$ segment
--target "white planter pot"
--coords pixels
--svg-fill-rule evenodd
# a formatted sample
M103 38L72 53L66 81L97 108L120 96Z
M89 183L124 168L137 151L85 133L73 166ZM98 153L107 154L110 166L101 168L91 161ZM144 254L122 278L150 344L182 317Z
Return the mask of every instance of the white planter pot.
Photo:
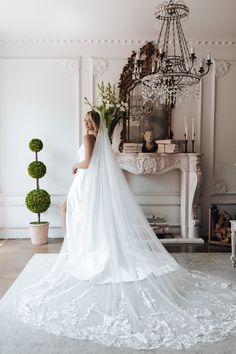
M45 223L43 224L29 224L30 231L31 241L33 245L40 245L48 243L48 235L49 223Z

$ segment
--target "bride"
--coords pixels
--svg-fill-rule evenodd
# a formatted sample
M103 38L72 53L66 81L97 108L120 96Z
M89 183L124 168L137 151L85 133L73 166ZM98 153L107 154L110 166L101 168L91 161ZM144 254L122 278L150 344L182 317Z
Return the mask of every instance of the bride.
M84 138L84 144L80 149L80 162L72 167L75 176L67 197L66 236L61 250L53 267L41 281L24 290L18 297L17 304L18 314L23 321L46 330L50 334L66 336L78 340L89 340L109 346L128 347L139 349L149 349L169 347L177 349L188 348L197 343L217 341L236 329L236 292L234 286L220 279L198 271L190 271L181 266L164 248L147 222L146 218L131 192L124 176L117 163L102 120L97 112L91 111L86 114L85 121L87 132Z

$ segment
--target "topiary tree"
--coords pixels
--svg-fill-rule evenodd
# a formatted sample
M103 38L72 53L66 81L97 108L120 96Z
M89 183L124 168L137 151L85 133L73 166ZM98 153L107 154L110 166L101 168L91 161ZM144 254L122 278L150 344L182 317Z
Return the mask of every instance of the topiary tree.
M51 203L50 196L48 192L44 190L39 188L39 179L45 175L47 170L45 165L42 161L38 161L38 152L42 150L43 144L40 139L32 139L29 143L29 147L31 151L35 152L35 161L31 162L28 166L28 173L31 177L36 179L36 188L28 193L26 197L25 203L28 209L32 212L38 214L38 221L34 223L45 223L41 221L40 214L46 211L49 207Z

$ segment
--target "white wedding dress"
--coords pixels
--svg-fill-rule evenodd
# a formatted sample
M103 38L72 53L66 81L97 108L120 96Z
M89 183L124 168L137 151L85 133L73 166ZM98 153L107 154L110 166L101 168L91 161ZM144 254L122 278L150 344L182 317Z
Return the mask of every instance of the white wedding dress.
M20 318L25 322L45 330L50 334L66 336L78 340L88 340L109 346L128 347L139 349L148 349L169 347L177 349L188 348L196 343L218 341L228 334L236 332L236 291L234 285L204 273L185 269L166 251L149 225L142 211L131 192L122 171L119 167L107 136L103 123L101 122L92 157L88 168L77 172L67 197L67 234L53 269L39 282L24 290L18 297L17 308ZM83 146L79 152L83 155Z

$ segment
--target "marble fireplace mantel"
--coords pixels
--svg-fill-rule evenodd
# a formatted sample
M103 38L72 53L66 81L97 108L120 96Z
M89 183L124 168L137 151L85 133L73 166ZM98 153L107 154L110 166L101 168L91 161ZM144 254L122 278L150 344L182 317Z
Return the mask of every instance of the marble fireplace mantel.
M201 153L175 153L171 154L163 153L118 153L117 155L119 164L121 168L135 175L156 175L176 169L181 169L181 199L180 204L181 236L186 239L192 239L199 238L198 200L202 175L200 165Z

